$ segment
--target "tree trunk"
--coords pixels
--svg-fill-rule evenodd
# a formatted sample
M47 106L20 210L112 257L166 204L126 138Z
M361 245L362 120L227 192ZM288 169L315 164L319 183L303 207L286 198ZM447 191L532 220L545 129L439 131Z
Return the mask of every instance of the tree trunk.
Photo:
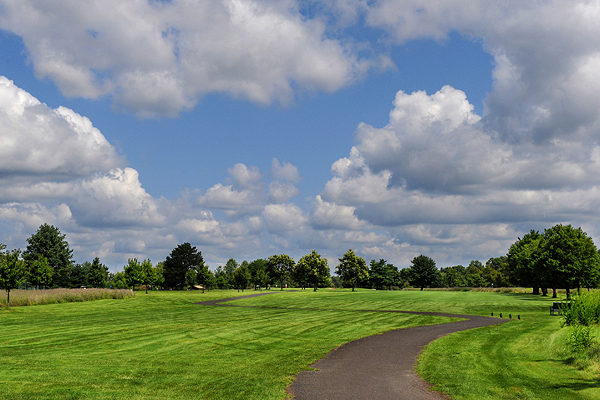
M539 287L533 287L533 294L535 295L539 295Z
M424 287L421 287L420 290L423 291L424 289Z
M570 291L570 289L567 285L566 290L567 300L571 300Z
M552 298L557 298L557 290L556 288L552 288L553 292L553 294Z
M10 289L7 289L7 309L11 308L10 307Z
M548 288L542 287L542 294L543 296L547 296L548 292Z

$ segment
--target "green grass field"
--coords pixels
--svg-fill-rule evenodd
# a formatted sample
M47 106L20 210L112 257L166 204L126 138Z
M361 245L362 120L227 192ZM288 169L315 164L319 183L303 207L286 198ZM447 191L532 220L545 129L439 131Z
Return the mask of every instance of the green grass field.
M363 312L357 310L413 310L488 315L491 311L522 316L523 320L453 335L435 342L423 354L421 372L433 382L446 382L443 388L457 398L499 399L510 398L542 398L536 391L541 376L552 373L547 388L553 399L597 398L597 379L588 371L581 371L566 362L568 354L558 354L554 346L540 342L540 337L552 341L559 333L559 318L548 316L547 306L550 300L532 296L491 293L416 291L388 292L384 291L309 290L302 292L284 292L252 299L239 300L234 304L284 308L248 308L198 306L194 302L243 295L237 291L137 293L136 298L0 309L0 359L3 363L0 378L0 399L283 399L294 375L341 344L362 337L398 328L445 322L448 318L391 313ZM486 389L473 398L463 394L471 389L459 383L469 371L476 371ZM456 362L458 374L447 377L440 375L440 368L447 370L450 361Z

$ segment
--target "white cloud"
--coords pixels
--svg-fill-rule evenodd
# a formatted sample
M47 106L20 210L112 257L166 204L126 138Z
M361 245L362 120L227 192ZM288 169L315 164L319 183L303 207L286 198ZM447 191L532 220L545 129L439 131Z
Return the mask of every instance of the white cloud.
M297 167L289 163L285 162L282 165L277 158L273 158L271 171L273 175L276 179L284 181L288 181L296 183L300 181L300 176Z
M304 228L307 222L307 218L302 210L298 206L291 204L269 204L263 209L262 216L265 221L267 229L271 232L278 234L289 234L295 232L301 232Z
M58 179L67 179L122 166L124 161L116 152L114 148L92 124L88 118L83 117L71 110L63 107L52 109L41 103L28 93L15 86L13 82L4 77L0 77L0 123L2 130L0 137L0 175L5 179L13 177L35 181L37 176L52 174Z
M346 45L328 35L320 18L310 19L300 14L293 2L282 2L235 0L213 0L198 2L178 0L167 2L97 0L84 3L77 1L49 0L42 3L30 0L3 0L0 27L22 37L27 48L29 57L38 77L52 79L65 95L93 98L110 94L118 106L142 117L173 116L194 106L199 97L212 92L221 92L265 104L275 101L288 104L293 96L293 84L312 90L334 91L350 83L371 67L387 61L360 59Z

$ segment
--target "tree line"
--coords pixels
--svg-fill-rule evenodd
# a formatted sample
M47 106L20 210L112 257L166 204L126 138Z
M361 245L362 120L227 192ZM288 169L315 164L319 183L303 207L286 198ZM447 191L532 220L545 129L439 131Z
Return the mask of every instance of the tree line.
M213 272L204 262L201 252L189 243L180 244L162 261L155 265L149 260L130 259L121 272L113 273L96 257L93 261L76 264L73 260L73 253L64 235L54 226L44 224L27 240L28 246L23 252L19 250L7 251L5 246L0 244L0 287L8 291L26 283L35 287L101 287L130 288L142 285L147 288L182 289L200 285L205 288L235 289L283 287L287 285L315 290L319 287L340 286L351 288L398 289L411 286L423 289L427 287L492 287L525 286L533 287L534 293L546 295L551 288L555 298L557 289L566 289L568 297L572 289L584 287L597 287L600 282L600 255L591 238L580 228L575 229L570 225L555 225L542 233L532 230L512 244L505 256L492 257L485 264L473 259L467 267L460 265L438 268L432 258L422 254L412 259L410 267L400 269L383 259L370 261L369 265L351 249L340 258L335 270L336 275L331 276L327 260L313 250L296 262L286 253L239 264L233 257Z

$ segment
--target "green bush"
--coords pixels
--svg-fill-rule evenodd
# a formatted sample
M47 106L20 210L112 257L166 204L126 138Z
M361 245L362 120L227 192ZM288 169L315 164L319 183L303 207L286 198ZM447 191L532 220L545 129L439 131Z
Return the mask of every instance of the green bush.
M574 297L569 308L566 303L562 303L561 306L562 326L575 326L577 325L588 326L599 323L600 319L600 292L596 291L584 292Z

